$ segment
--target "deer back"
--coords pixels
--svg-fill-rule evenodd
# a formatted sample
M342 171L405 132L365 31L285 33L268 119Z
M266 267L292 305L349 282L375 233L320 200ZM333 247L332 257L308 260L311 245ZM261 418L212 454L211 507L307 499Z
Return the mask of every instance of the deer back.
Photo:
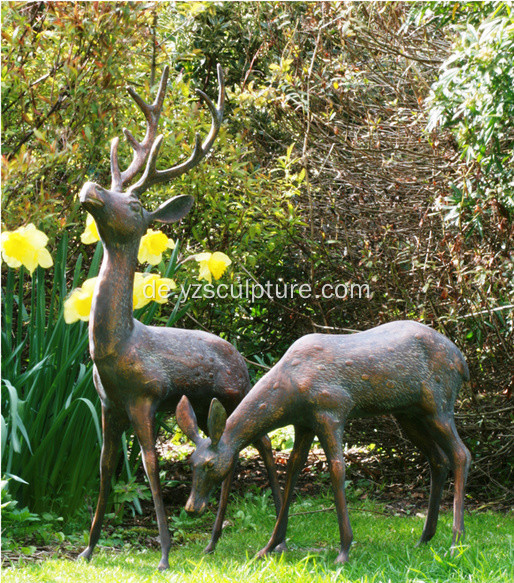
M461 383L470 379L467 365L459 349L443 335L424 325L410 321L397 321L355 334L342 335L313 334L302 337L292 345L275 367L256 384L247 398L249 410L253 405L249 401L268 403L269 408L276 407L294 411L289 415L292 423L302 414L310 416L315 409L343 409L352 417L367 416L390 413L411 408L421 408L426 413L452 409Z

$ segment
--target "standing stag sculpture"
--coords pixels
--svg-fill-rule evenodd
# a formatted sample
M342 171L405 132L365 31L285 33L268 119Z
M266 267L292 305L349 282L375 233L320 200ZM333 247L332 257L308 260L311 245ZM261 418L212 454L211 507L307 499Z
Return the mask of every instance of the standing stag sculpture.
M222 69L218 66L219 95L216 107L204 92L196 90L211 111L212 123L210 131L203 144L197 134L193 153L187 161L166 170L156 170L156 163L162 135L156 136L168 78L168 66L164 69L155 102L146 104L132 88L127 90L146 117L146 134L140 144L126 128L124 133L134 152L132 161L126 170L120 171L118 163L118 137L112 140L110 157L112 180L110 191L92 182L85 183L80 193L81 204L95 219L104 248L104 256L93 299L89 328L90 353L94 363L93 380L101 400L103 441L100 466L100 488L97 506L90 533L89 545L80 556L89 560L98 541L114 471L117 464L121 434L132 424L141 447L144 466L150 485L155 507L162 553L158 569L167 569L170 541L159 477L158 461L155 447L156 427L155 417L158 411L173 411L184 394L195 408L202 428L209 432L207 417L210 401L215 397L231 412L251 388L247 368L243 358L231 344L214 335L202 331L146 326L133 318L133 284L140 240L152 222L174 223L186 215L194 202L190 195L175 196L151 212L144 209L140 201L141 194L152 185L169 181L190 170L206 156L218 133L223 116L224 92ZM268 471L277 512L280 507L281 498L269 438L259 435L253 442L263 458ZM224 481L218 513L207 550L212 552L221 533L232 477L231 473ZM126 186L142 171L142 177L131 186Z
M213 400L209 420L209 438L200 438L193 410L186 396L182 398L177 408L176 418L179 425L198 446L191 459L193 470L193 488L186 506L188 513L197 514L204 511L212 487L229 475L239 451L256 438L278 427L294 424L295 442L288 465L283 504L270 540L258 555L262 556L285 544L288 513L296 480L306 460L313 438L317 435L327 457L335 500L340 533L340 550L335 562L346 563L353 536L344 493L345 471L343 448L343 432L348 418L393 414L408 437L428 458L431 471L431 483L428 512L420 543L428 542L435 534L443 488L449 468L453 470L455 484L452 549L464 536L463 514L465 485L470 462L470 454L458 435L454 422L454 404L461 385L469 379L468 367L459 349L444 336L428 327L412 321L397 321L352 335L313 334L302 337L292 345L279 362L263 376L228 418L222 404Z

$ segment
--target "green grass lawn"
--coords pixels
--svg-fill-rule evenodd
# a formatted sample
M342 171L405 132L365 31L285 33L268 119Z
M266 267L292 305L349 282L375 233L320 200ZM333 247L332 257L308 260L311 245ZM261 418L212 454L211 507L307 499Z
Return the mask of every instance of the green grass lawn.
M275 522L269 497L253 494L242 498L234 498L229 508L229 523L214 555L204 556L201 551L208 541L213 515L193 520L182 517L171 521L176 542L170 554L170 570L162 573L156 571L159 555L156 549L147 550L134 539L134 531L127 532L119 526L114 534L125 539L118 549L113 548L112 539L102 539L107 548L100 545L90 564L57 557L39 561L23 560L2 570L3 583L40 582L86 583L97 582L139 583L153 581L210 583L219 581L254 582L328 581L375 582L499 582L512 583L514 579L514 513L468 512L466 516L467 542L451 557L448 552L451 535L451 512L442 512L438 532L429 546L415 548L423 523L423 517L385 515L384 507L368 501L353 503L350 512L354 534L350 562L343 566L333 564L338 548L338 532L335 511L313 513L291 516L288 531L288 552L263 560L253 559L254 555L267 541ZM330 496L297 499L290 514L321 509L333 505ZM64 551L71 554L84 548L71 543L64 546Z

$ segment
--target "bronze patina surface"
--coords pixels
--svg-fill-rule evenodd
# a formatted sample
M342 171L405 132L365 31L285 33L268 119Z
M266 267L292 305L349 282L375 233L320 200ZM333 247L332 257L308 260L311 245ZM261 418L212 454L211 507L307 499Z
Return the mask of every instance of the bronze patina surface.
M443 335L424 325L411 321L396 321L353 335L312 334L301 338L293 344L279 362L258 382L228 418L221 403L213 401L208 421L209 437L201 439L188 398L183 397L177 408L177 422L197 447L191 459L193 470L193 488L186 506L187 511L194 514L203 512L213 486L229 475L239 451L256 438L274 429L290 424L295 427L295 441L288 465L283 505L270 540L258 555L269 553L285 543L289 507L294 486L307 457L313 438L317 435L327 456L335 498L340 534L340 551L335 562L346 563L353 537L344 494L345 470L343 450L343 431L348 418L393 414L406 435L427 457L431 472L431 484L428 511L420 543L428 542L435 534L443 488L449 469L453 471L455 485L452 547L464 537L464 491L471 458L455 427L453 408L461 385L469 380L468 367L459 349Z
M101 400L103 442L100 467L101 478L98 502L90 533L89 546L80 556L89 559L99 538L113 474L117 464L121 434L132 424L140 444L145 468L154 500L162 552L159 569L168 568L170 539L162 497L155 443L156 432L155 419L157 411L174 411L180 398L185 394L198 415L200 427L207 431L207 415L211 399L216 398L231 412L251 388L245 361L231 344L214 335L200 331L146 326L133 318L133 284L140 240L152 222L173 223L185 216L194 204L190 195L175 196L153 211L145 211L138 198L150 186L173 179L194 167L209 151L218 133L223 116L224 92L222 71L218 65L219 96L216 106L203 91L197 91L209 108L212 115L211 129L203 144L197 134L194 152L187 161L166 170L156 170L156 161L163 135L156 135L168 77L168 67L164 69L156 99L152 104L145 103L130 87L128 92L142 111L147 121L146 135L140 143L125 129L124 133L134 152L132 162L126 170L120 171L117 158L118 138L113 139L111 147L111 166L112 182L110 191L90 182L85 184L80 194L81 204L95 219L104 248L104 256L93 299L89 328L90 353L94 362L93 379ZM267 467L278 514L281 498L269 439L263 435L253 440ZM218 514L207 551L212 551L220 535L232 477L232 473L224 480ZM140 179L131 186L126 186L142 171Z

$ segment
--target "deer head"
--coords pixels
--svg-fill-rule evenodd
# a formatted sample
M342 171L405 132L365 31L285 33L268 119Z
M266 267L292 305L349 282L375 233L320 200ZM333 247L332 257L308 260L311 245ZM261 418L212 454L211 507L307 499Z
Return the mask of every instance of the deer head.
M188 213L192 206L194 199L188 195L182 195L171 198L154 211L145 210L140 201L141 194L153 185L169 181L187 172L199 163L209 151L219 131L223 115L224 99L224 86L222 69L219 64L217 69L219 89L218 101L216 106L203 91L196 89L196 93L205 101L212 115L212 122L210 132L204 142L196 135L194 150L189 159L164 171L156 168L157 159L163 136L157 135L157 127L163 104L169 72L168 65L164 69L155 101L149 105L130 87L126 87L129 93L143 113L146 119L146 133L142 141L138 142L128 129L124 128L123 132L133 151L133 160L125 171L120 170L118 162L118 137L114 138L111 143L110 161L112 181L109 191L93 182L85 183L79 195L80 203L95 218L102 241L108 245L117 245L139 240L152 222L172 223L178 221ZM129 186L130 182L142 171L144 166L144 171L137 182Z
M178 404L176 412L176 421L183 432L197 447L191 458L190 462L193 469L193 489L184 509L191 515L201 514L205 511L212 491L229 473L234 462L232 453L220 443L220 439L225 429L227 416L226 412L222 404L215 397L211 402L207 420L208 438L202 438L200 434L195 413L187 397L183 396Z

